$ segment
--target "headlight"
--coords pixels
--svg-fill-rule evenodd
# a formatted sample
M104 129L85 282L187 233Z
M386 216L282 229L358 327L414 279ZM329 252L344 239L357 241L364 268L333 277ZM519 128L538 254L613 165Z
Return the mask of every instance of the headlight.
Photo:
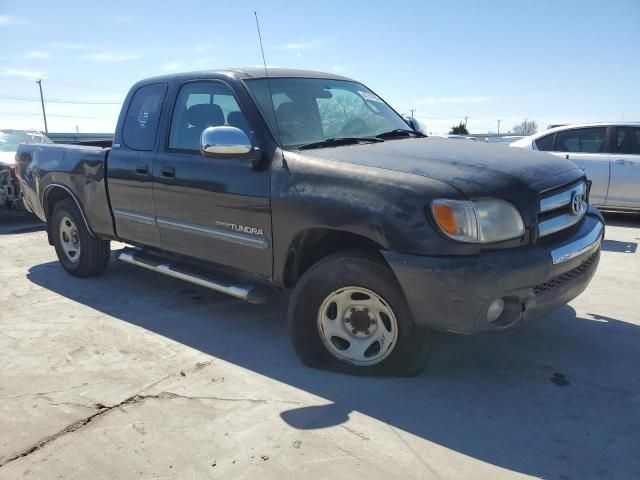
M509 202L499 199L493 199L479 200L474 202L457 200L437 199L432 202L431 207L434 219L444 234L457 241L475 243L490 243L508 240L522 236L524 232L524 222L518 210Z

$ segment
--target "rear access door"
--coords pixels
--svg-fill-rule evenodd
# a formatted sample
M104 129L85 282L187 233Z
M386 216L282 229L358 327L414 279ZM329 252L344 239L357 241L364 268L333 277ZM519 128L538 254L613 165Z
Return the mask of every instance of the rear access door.
M117 236L124 241L159 247L160 243L159 229L156 223L153 193L153 170L158 127L163 104L167 90L167 85L163 83L143 85L130 95L128 107L124 117L120 119L116 137L108 158L107 173L109 197L115 219Z

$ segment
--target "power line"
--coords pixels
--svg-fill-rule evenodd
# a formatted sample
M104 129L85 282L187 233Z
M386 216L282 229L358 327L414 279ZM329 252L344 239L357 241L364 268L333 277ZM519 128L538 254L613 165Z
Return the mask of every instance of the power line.
M73 83L61 81L53 80L48 80L49 83L59 84L63 85L72 86L76 87L81 88L96 90L108 91L121 93L123 91L104 87L86 85L84 84Z
M122 105L122 101L107 101L75 100L53 99L47 99L44 103L69 104L96 105ZM9 95L0 95L0 99L5 100L19 101L40 102L41 99L34 97L13 96Z
M48 117L72 118L91 119L108 120L112 120L111 118L105 117L83 116L71 115L51 114L47 114ZM4 112L0 112L0 115L9 116L41 116L43 113L24 113Z
M456 115L434 112L430 111L425 115L420 115L416 109L415 113L421 118L429 119L434 120L458 120L462 117L460 115ZM522 120L498 118L494 117L484 117L470 116L468 115L463 117L466 120L477 120L491 122L495 122L499 121L503 124L511 124L516 125L522 123ZM550 121L543 119L538 119L538 121L545 123L551 123Z

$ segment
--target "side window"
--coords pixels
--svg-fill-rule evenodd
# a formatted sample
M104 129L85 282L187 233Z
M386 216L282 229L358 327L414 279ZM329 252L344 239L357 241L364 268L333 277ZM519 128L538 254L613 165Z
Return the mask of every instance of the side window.
M157 129L163 101L166 93L167 88L166 84L154 84L141 87L134 94L129 105L123 127L123 143L133 150L146 151L153 150L155 144Z
M616 132L614 149L614 153L625 154L635 154L640 155L640 127L616 127Z
M193 82L183 85L180 90L174 107L169 138L169 149L200 152L200 138L202 131L209 127L228 125L241 129L250 137L251 132L249 125L238 104L230 88L222 82L208 81L210 82Z
M606 133L606 127L591 127L587 128L574 129L563 131L556 132L555 146L554 150L564 152L600 153L604 152Z
M535 142L537 149L541 151L552 151L554 144L555 134L550 134L537 139Z

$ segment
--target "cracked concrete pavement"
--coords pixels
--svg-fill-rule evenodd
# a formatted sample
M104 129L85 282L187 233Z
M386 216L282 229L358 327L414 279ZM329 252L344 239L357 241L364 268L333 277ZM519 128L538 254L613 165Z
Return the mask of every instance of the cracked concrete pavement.
M0 479L31 478L99 479L184 478L433 478L640 478L640 375L640 304L637 293L640 283L640 218L611 215L599 270L587 293L543 320L508 334L470 337L435 334L433 361L423 374L413 379L355 378L302 367L289 346L285 327L286 296L267 306L251 305L128 265L113 262L104 277L80 280L64 274L38 225L27 217L9 216L0 227Z

